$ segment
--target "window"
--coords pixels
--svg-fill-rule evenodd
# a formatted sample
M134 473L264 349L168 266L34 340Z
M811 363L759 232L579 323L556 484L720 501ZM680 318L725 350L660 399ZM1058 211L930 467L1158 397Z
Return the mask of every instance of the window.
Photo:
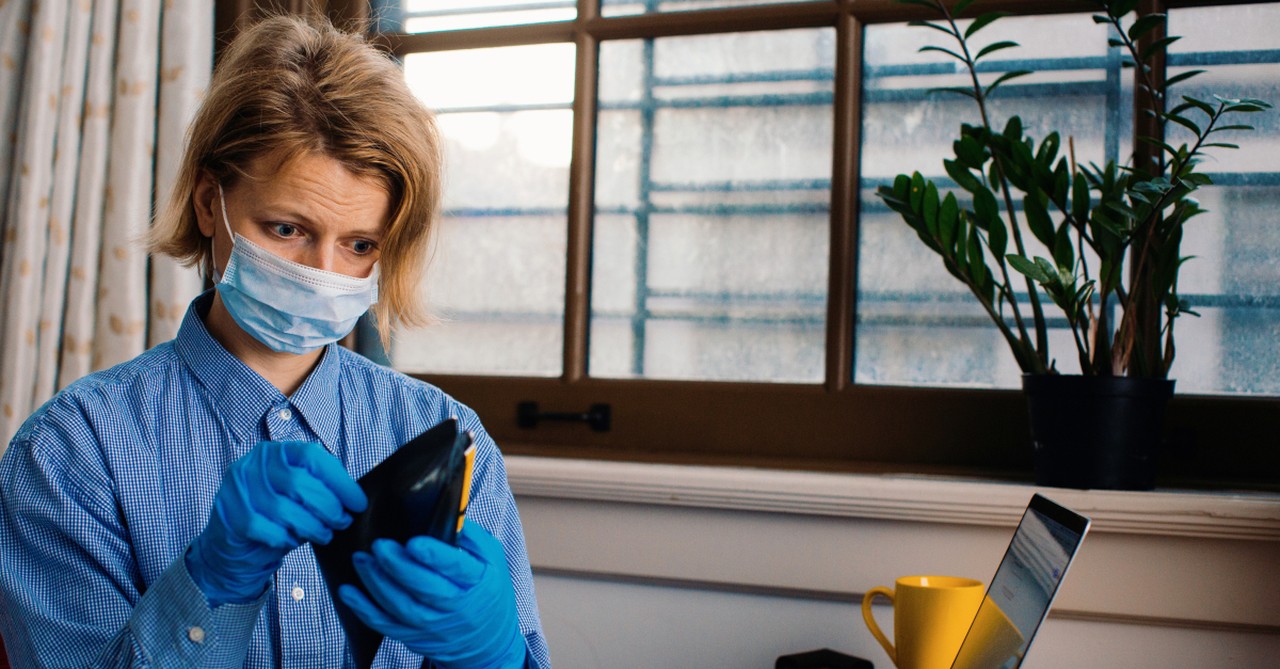
M762 2L747 0L406 0L373 5L383 37L403 63L410 86L439 114L449 168L439 249L424 288L442 323L398 336L387 356L396 368L431 381L475 408L509 452L830 468L1020 476L1030 463L1016 364L988 321L900 220L874 197L875 187L904 171L936 169L960 123L974 116L967 100L929 92L957 77L952 64L916 51L935 36L905 22L923 16L920 8L886 1ZM1213 187L1201 193L1209 212L1184 247L1195 256L1183 282L1203 317L1181 319L1168 483L1273 487L1280 478L1280 455L1268 446L1280 424L1280 355L1273 343L1280 329L1280 162L1280 119L1275 111L1249 119L1259 128L1240 151L1216 154ZM1133 149L1132 79L1084 2L1034 3L1037 15L1006 18L992 28L991 38L1020 41L995 66L1038 73L1005 86L994 107L1073 133L1079 154L1121 160ZM1187 36L1169 51L1170 73L1195 66L1212 72L1185 84L1196 92L1276 99L1280 38L1264 27L1280 22L1280 2L1228 7L1175 3L1169 32ZM545 412L583 414L591 404L611 406L612 430L553 420L521 428L516 405L533 401Z

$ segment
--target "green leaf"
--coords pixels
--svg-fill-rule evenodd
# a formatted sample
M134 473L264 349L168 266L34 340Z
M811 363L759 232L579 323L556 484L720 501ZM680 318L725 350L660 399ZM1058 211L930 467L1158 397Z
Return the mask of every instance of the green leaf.
M1023 127L1022 122L1019 116L1013 115L1007 122L1002 134L1010 143L1015 143L1022 139Z
M1244 104L1239 104L1228 106L1224 111L1228 113L1235 113L1239 112L1250 113L1264 111L1271 108L1269 105L1260 105L1249 103Z
M1185 81L1193 77L1206 72L1206 70L1190 70L1192 71L1183 72L1167 78L1165 82L1165 87L1168 88L1173 86L1178 83Z
M971 172L957 161L948 159L943 161L947 174L962 188L967 191L971 192L980 187L981 183Z
M1202 136L1202 132L1199 126L1193 122L1181 116L1174 114L1163 114L1164 118L1190 130L1198 137Z
M1146 61L1150 59L1152 55L1164 52L1167 46L1180 40L1181 36L1168 36L1155 41L1145 47L1140 53L1140 59Z
M1014 254L1006 255L1006 259L1011 267L1016 271L1030 278L1038 283L1043 284L1049 281L1050 277L1043 272L1039 265L1023 256Z
M914 20L908 22L908 25L914 27L925 27L940 31L950 36L955 37L956 33L952 31L950 27L922 20Z
M964 135L959 139L953 142L953 150L956 156L965 167L973 169L980 169L987 160L988 156L981 143L971 135Z
M995 217L989 221L988 234L988 244L994 258L998 258L1003 257L1008 244L1008 233L1007 228L1003 220L999 217Z
M1127 196L1132 200L1143 203L1147 205L1153 205L1152 199L1138 191L1130 191Z
M1138 0L1116 0L1109 5L1108 12L1111 16L1118 18L1122 17L1130 12L1135 10L1138 4Z
M1196 187L1212 185L1213 182L1211 177L1206 174L1193 172L1183 176L1182 180Z
M965 31L964 35L965 39L969 39L977 32L991 23L1005 16L1009 15L1009 12L999 11L993 11L981 15L976 18Z
M1232 143L1226 143L1217 142L1213 143L1206 143L1201 145L1201 148L1208 148L1212 147L1233 149L1237 149L1241 148L1237 145Z
M1037 150L1035 159L1036 163L1045 169L1049 169L1055 158L1060 147L1060 137L1059 133L1055 131L1046 136Z
M1056 266L1049 260L1039 256L1035 256L1035 262L1039 269L1047 279L1041 283L1052 285L1056 283L1060 283L1060 275Z
M1188 96L1181 96L1185 103L1198 108L1206 114L1212 117L1215 112L1215 110L1212 105L1202 100ZM1175 108L1174 113L1179 112L1178 108Z
M930 92L941 92L958 94L977 100L977 96L973 90L967 87L958 87L942 87L930 89Z
M1075 219L1082 222L1088 220L1091 201L1091 195L1088 182L1082 174L1078 173L1075 176L1072 187L1072 214Z
M980 239L976 228L971 228L969 232L968 243L968 258L970 275L980 286L984 283L989 273L987 269Z
M984 186L973 192L974 197L973 200L975 219L975 224L984 229L989 229L991 220L999 217L999 212L997 202L995 197L991 190Z
M1051 200L1061 208L1066 210L1071 182L1071 178L1065 159L1059 161L1058 165L1054 172L1054 177L1052 187Z
M985 95L989 96L1002 84L1012 79L1032 74L1031 70L1014 70L1003 74L985 88Z
M962 62L969 62L963 56L949 49L942 47L933 45L929 45L919 48L917 51L921 53L933 51L944 53Z
M1054 259L1061 271L1065 268L1069 268L1074 266L1074 247L1070 234L1071 226L1064 224L1059 227L1051 248Z
M938 213L938 230L940 239L944 248L949 248L955 236L959 218L959 207L954 193L947 193L940 206Z
M925 182L923 176L918 172L914 172L911 179L911 187L909 195L909 202L912 210L916 212L922 211L922 202L925 190Z
M1227 125L1214 127L1210 132L1243 130L1248 131L1255 130L1254 126L1237 124L1235 125Z
M1253 98L1245 98L1235 99L1227 98L1214 94L1213 97L1218 101L1224 104L1231 105L1242 103L1262 107L1267 109L1271 108L1271 104L1262 100Z
M1111 18L1107 16L1095 14L1090 16L1095 24L1111 24Z
M1144 16L1136 20L1130 27L1127 32L1130 39L1136 41L1141 37L1152 30L1164 24L1166 17L1163 13L1153 13Z
M1027 194L1023 199L1024 214L1027 220L1028 226L1034 237L1047 247L1052 247L1054 235L1054 225L1045 205L1041 201L1037 194Z
M981 49L973 59L974 62L976 62L985 56L996 51L1019 46L1017 42L1007 41L1000 41L989 45Z
M895 178L892 190L893 196L899 200L906 202L909 201L909 197L911 188L911 178L903 174L899 174Z
M938 233L939 197L936 185L931 181L927 183L922 203L922 213L926 225L929 232L936 237Z

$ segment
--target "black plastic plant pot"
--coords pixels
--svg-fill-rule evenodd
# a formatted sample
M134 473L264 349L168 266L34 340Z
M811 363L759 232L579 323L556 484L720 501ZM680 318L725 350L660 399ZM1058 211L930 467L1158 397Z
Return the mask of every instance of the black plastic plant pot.
M1024 375L1022 386L1028 405L1034 456L1035 484L1045 486L1086 489L1149 490L1154 488L1165 410L1174 388L1174 380L1070 375Z

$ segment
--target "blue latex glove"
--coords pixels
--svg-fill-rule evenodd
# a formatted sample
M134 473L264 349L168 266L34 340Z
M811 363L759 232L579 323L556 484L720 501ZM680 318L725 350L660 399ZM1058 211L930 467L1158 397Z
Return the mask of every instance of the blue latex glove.
M192 544L186 558L191 577L212 605L249 602L262 594L287 552L307 541L323 544L331 540L335 529L347 528L354 519L347 511L361 512L368 506L367 496L336 458L315 442L288 441L284 442L262 442L228 468L214 502L208 524Z
M527 647L519 628L514 592L502 544L476 523L465 523L456 547L426 536L412 538L403 546L386 538L374 541L371 553L357 552L352 561L369 595L349 583L339 587L339 597L366 625L447 669L503 669L525 666Z

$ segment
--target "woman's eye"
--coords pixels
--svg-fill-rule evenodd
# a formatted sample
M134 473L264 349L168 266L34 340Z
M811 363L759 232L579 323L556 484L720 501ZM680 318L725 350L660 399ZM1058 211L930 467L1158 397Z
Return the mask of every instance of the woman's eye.
M366 255L373 252L376 248L374 244L367 240L358 240L352 243L352 248L353 252L359 255Z
M270 226L270 230L278 237L286 238L296 236L299 232L297 227L291 224L285 223L272 223Z

